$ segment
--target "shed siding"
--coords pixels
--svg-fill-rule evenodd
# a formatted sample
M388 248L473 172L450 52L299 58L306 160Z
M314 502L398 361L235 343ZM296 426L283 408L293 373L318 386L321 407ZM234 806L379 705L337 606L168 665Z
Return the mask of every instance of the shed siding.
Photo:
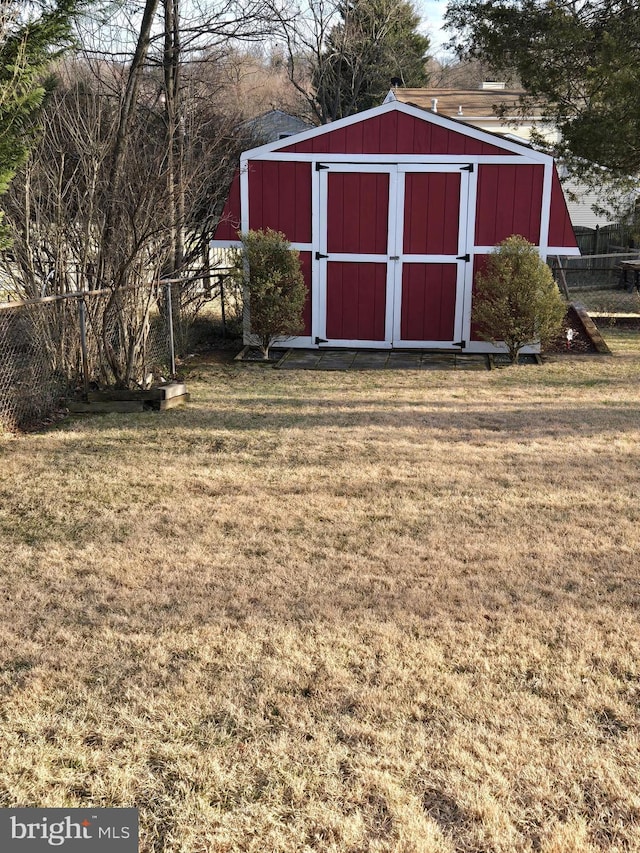
M543 165L533 165L483 164L479 169L476 217L476 246L493 246L515 233L522 236L537 246L540 241L540 223L543 191L544 169Z
M249 228L254 229L272 229L283 233L290 242L299 243L310 243L312 238L311 213L312 173L311 164L295 162L252 161L249 168Z
M408 254L456 255L458 247L458 234L460 210L460 175L449 173L407 173L405 180L404 225L403 252Z
M333 173L328 176L327 248L330 253L373 254L383 254L387 252L388 236L389 184L388 174L365 173Z
M457 269L455 264L417 264L409 263L403 265L402 284L401 339L407 341L452 341L454 332Z
M498 147L408 115L396 113L386 113L349 126L336 129L285 147L280 150L289 153L340 154L410 154L474 155L490 154L497 155L509 153Z
M217 241L237 241L239 238L239 231L241 219L240 176L239 168L235 172L229 191L229 194L218 224L214 233L213 239Z
M569 214L566 200L557 171L554 165L551 199L549 234L549 247L577 247L575 235Z

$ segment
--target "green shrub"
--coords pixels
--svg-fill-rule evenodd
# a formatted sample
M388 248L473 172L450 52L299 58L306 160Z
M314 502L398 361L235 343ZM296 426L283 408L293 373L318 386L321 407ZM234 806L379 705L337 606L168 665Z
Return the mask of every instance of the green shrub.
M485 340L506 345L512 364L517 363L519 352L525 346L539 343L543 346L559 334L566 307L549 268L540 256L537 248L521 236L513 235L503 241L488 258L485 270L476 276L472 317L478 328L478 332Z
M293 250L283 234L269 229L265 231L254 230L242 235L242 249L238 254L234 268L234 277L243 283L248 297L251 334L258 338L264 359L268 359L270 347L275 339L290 337L300 333L304 329L303 312L307 292L301 269L299 253Z

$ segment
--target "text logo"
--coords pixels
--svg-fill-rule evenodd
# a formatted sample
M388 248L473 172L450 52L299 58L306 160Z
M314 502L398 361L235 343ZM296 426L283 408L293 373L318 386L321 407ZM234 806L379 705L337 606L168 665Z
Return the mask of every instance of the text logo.
M138 810L134 808L76 809L49 809L20 808L16 809L0 809L0 850L4 853L40 853L57 849L71 853L138 853Z

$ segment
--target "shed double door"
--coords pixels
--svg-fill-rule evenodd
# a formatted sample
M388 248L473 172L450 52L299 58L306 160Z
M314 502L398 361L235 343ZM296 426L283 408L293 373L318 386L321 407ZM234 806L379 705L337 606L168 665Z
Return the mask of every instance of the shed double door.
M464 290L469 168L463 165L359 165L342 164L319 164L320 208L317 260L319 289L318 339L332 346L405 347L459 347L462 334L462 311Z

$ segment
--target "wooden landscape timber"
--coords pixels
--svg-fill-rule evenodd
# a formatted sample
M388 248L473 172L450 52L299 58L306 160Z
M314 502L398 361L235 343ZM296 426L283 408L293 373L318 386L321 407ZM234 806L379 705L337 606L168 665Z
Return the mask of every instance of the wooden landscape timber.
M69 411L73 413L107 413L116 412L125 413L140 412L146 410L164 411L188 403L190 398L185 384L175 382L145 390L110 389L89 391L86 400L73 400L68 405Z
M603 354L611 354L611 351L595 323L589 314L585 306L580 303L571 303L571 307L574 309L579 320L582 325L584 331L593 344L597 352Z

